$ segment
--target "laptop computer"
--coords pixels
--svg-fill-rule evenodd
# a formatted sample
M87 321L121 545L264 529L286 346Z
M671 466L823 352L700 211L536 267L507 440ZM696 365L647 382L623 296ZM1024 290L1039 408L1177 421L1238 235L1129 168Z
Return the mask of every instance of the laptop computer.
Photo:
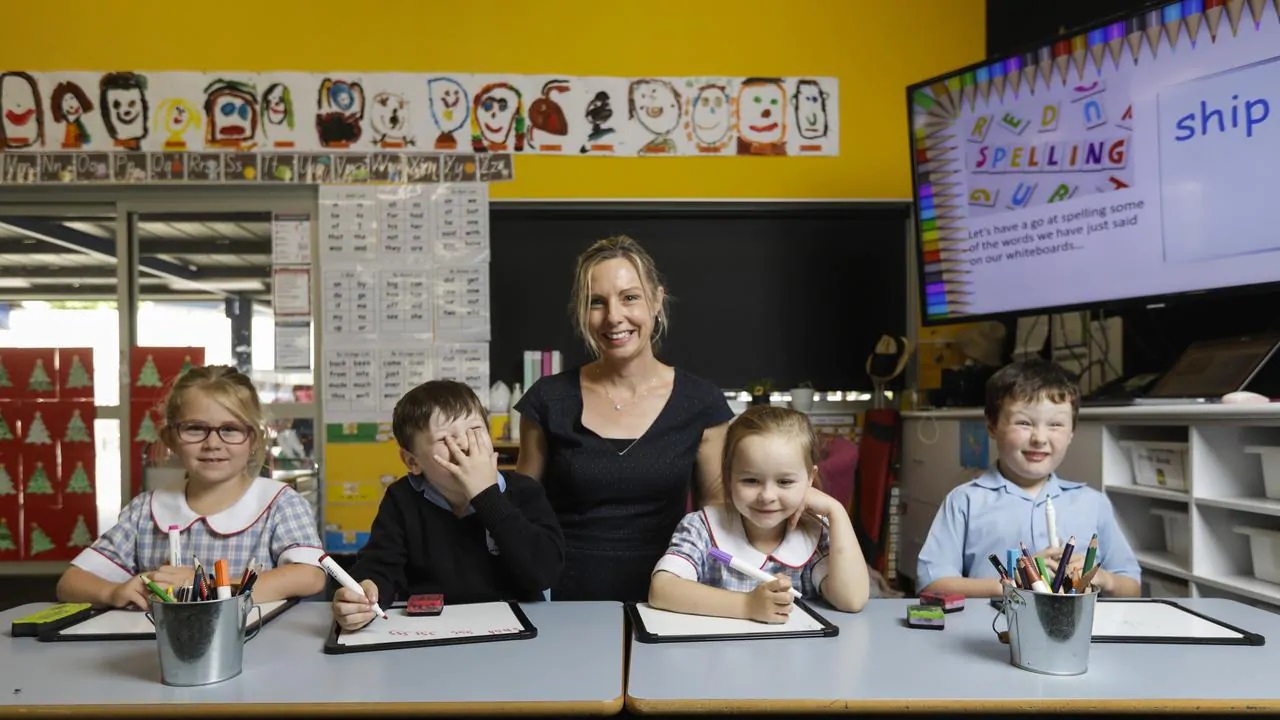
M1134 404L1164 404L1218 402L1225 394L1245 390L1280 347L1280 336L1268 335L1199 341L1188 347L1169 371L1162 375L1149 392L1134 400Z

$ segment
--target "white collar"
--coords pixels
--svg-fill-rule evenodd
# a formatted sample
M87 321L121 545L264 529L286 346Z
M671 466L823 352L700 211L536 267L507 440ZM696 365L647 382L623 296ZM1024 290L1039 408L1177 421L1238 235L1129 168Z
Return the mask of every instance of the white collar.
M151 514L156 527L165 533L170 525L177 525L183 532L202 518L211 531L220 535L233 535L243 532L253 525L267 512L274 501L288 486L281 482L259 476L235 503L223 511L210 516L201 516L191 509L185 498L185 482L153 490L150 503Z
M752 546L747 538L741 515L721 504L713 504L702 509L703 517L711 536L712 543L719 548L757 568L763 568L770 559L792 568L800 568L807 564L817 549L821 530L815 523L807 520L786 533L782 541L772 554L767 555Z

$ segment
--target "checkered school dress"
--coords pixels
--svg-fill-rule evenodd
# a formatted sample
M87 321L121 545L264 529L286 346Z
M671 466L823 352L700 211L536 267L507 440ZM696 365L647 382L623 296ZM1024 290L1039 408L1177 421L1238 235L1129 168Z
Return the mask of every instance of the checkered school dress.
M772 575L780 573L789 576L793 587L800 591L804 599L816 599L828 571L829 537L827 529L807 520L786 534L778 547L767 555L754 548L746 537L742 519L738 514L722 505L712 505L685 515L674 532L668 549L653 571L666 570L680 577L723 589L751 593L761 582L711 558L709 548L716 547Z
M168 527L172 524L180 528L182 564L191 566L193 553L210 573L218 559L227 559L233 578L238 578L251 559L269 569L291 563L317 565L323 554L313 510L303 497L283 482L258 477L241 498L230 508L211 516L198 516L185 502L185 484L146 492L136 497L121 511L118 522L73 560L72 564L112 582L123 582L135 575L169 564Z

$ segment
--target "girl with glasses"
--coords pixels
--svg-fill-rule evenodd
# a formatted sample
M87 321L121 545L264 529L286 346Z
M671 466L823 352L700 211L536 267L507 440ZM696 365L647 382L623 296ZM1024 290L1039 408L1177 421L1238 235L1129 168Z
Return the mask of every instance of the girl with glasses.
M249 378L230 366L195 367L177 380L165 403L165 423L160 438L187 471L184 483L145 491L120 512L119 522L78 555L60 579L57 589L58 599L65 602L90 602L98 606L147 608L149 604L141 574L161 587L192 585L196 557L209 572L217 560L227 560L235 578L254 560L264 567L252 588L255 602L312 595L323 591L326 576L319 563L322 553L314 510L302 496L286 484L258 475L265 459L267 436L261 403ZM169 529L177 527L181 549L179 566L171 564Z

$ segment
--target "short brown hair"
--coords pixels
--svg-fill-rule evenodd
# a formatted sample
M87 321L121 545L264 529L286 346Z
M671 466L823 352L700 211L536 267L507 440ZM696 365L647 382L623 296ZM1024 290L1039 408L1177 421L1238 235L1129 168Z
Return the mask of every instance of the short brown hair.
M406 393L395 405L392 425L393 433L400 447L412 453L415 435L430 428L431 419L438 412L445 421L451 421L474 412L485 420L487 433L488 412L474 391L467 384L451 380L432 380L419 385Z
M820 458L820 444L807 415L789 408L766 405L752 405L730 424L725 437L721 466L726 502L730 496L728 490L732 474L733 459L738 445L743 439L756 435L779 434L794 440L799 447L802 456L810 467L816 466Z
M594 356L599 358L601 350L589 327L590 302L591 298L590 277L592 271L598 264L613 259L625 259L633 265L641 281L646 300L651 305L658 305L658 290L663 288L662 280L652 258L637 241L625 235L619 235L606 238L595 242L578 256L575 271L575 281L570 304L570 310L576 332ZM652 348L656 351L669 325L669 296L664 290L661 306L655 307L655 322L650 338Z
M1054 403L1070 403L1072 410L1072 422L1075 427L1080 403L1080 392L1076 378L1058 364L1039 358L1034 358L1008 364L993 374L986 384L985 417L991 426L997 425L1002 410L1008 402L1033 402L1044 400Z
M249 377L232 366L204 366L190 369L174 382L164 404L164 425L161 436L171 450L176 443L176 424L181 414L182 404L189 392L204 393L224 407L249 428L251 433L251 452L247 472L250 477L256 477L265 461L267 434L265 418L257 391Z

